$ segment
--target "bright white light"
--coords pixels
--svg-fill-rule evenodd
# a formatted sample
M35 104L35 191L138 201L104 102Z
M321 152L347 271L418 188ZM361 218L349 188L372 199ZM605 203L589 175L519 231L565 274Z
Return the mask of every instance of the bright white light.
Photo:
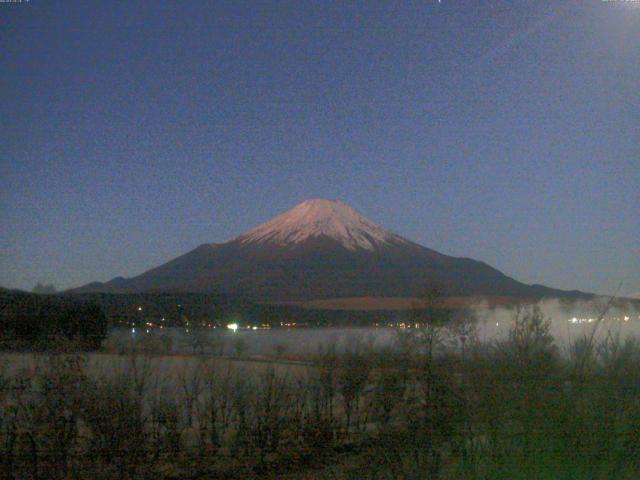
M227 325L227 328L233 331L235 333L238 328L238 324L236 323L232 323Z
M256 330L259 328L257 326L253 326L252 329L252 330Z
M142 307L140 305L138 308L138 311L142 311Z

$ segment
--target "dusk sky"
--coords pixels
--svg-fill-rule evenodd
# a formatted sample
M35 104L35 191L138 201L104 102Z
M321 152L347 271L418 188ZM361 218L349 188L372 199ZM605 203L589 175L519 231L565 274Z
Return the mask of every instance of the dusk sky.
M621 295L640 292L640 3L608 1L510 1L432 0L392 2L130 1L33 0L0 5L0 286L30 290L38 282L52 283L59 289L140 273L205 243L226 241L309 198L341 199L372 220L416 242L446 254L480 259L522 282L611 294L622 281Z

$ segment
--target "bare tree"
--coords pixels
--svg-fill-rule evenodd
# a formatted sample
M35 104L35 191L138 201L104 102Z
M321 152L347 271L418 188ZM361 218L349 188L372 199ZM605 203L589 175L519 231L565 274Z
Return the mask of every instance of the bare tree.
M369 367L366 359L364 355L358 352L348 352L341 357L341 361L339 365L337 384L343 400L345 415L345 433L348 437L351 425L352 415L355 414L356 418L356 430L359 426L359 409L361 396L369 377Z
M451 313L451 317L447 327L449 338L454 348L459 347L461 356L463 363L465 360L465 356L468 345L477 343L477 319L473 310L467 309Z
M225 352L226 340L226 336L224 331L220 328L215 328L209 337L208 336L210 343L213 356L223 356Z
M446 332L445 328L449 325L451 317L451 310L446 306L443 287L432 285L427 287L417 303L413 307L411 313L411 322L410 327L414 327L414 340L419 348L420 347L425 355L425 359L427 370L433 362L433 358L436 348L440 346L446 338Z
M258 451L260 463L264 463L266 453L274 451L279 447L286 420L287 402L289 395L287 381L277 376L274 369L270 367L260 374L257 385L253 408L252 436Z
M203 374L204 370L204 364L201 358L195 357L195 364L188 362L183 363L179 373L179 382L183 396L187 427L191 427L193 422L194 407L204 388Z
M101 465L95 469L115 467L115 473L121 478L136 478L146 460L148 438L146 434L147 419L144 412L144 401L131 378L122 374L92 382L89 386L83 410L83 418L90 432L88 455Z
M540 309L537 305L532 307L525 307L518 305L515 310L513 320L513 325L509 332L507 341L504 346L506 353L512 356L514 360L524 367L530 366L534 362L548 359L557 353L557 349L554 344L554 339L550 332L550 319L544 317Z
M247 342L246 341L243 337L239 336L237 336L234 340L234 346L235 352L237 357L243 357L248 348Z

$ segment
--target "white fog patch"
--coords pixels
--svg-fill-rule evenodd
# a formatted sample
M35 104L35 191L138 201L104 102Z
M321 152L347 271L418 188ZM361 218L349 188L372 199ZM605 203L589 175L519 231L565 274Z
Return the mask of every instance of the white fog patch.
M527 307L531 308L538 307L544 318L550 321L550 332L553 336L558 347L565 349L577 339L590 334L595 329L596 339L609 335L618 336L622 339L634 336L640 336L640 311L629 303L623 305L617 304L607 307L608 299L604 298L596 301L582 301L572 302L569 306L561 300L553 299L543 300ZM488 342L505 339L514 322L515 307L506 307L492 308L485 304L481 304L472 309L476 317L478 339L483 342Z

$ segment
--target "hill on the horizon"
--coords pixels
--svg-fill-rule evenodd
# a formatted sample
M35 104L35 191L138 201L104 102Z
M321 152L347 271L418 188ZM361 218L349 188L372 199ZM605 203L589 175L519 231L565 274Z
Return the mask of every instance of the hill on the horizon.
M530 298L554 297L565 298L591 298L590 294L577 291L563 291L539 285L527 285L507 276L483 262L471 259L448 256L417 244L385 229L367 219L343 202L326 200L308 200L248 232L226 243L201 245L188 253L132 278L119 277L104 283L95 282L70 291L76 293L197 292L241 296L263 302L297 301L352 297L418 297L427 285L439 284L449 296L510 296Z

